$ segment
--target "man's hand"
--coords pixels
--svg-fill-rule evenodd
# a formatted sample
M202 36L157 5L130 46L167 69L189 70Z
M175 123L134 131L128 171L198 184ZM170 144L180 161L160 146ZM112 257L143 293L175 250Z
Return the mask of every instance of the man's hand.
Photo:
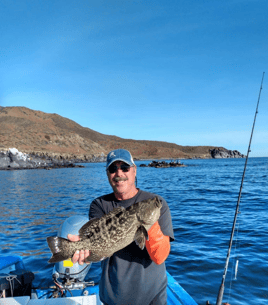
M75 264L77 262L80 264L78 265L83 265L85 262L85 260L90 254L90 251L88 250L82 250L78 251L78 249L73 256L72 258L72 262ZM75 242L80 240L79 236L71 234L67 234L69 235L67 236L70 241ZM88 262L86 262L86 263L90 263Z

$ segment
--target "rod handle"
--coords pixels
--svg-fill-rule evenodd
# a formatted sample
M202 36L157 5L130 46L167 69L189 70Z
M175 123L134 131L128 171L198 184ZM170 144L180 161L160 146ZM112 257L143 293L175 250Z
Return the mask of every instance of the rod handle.
M222 305L222 302L224 290L224 283L222 283L220 287L217 299L216 305Z

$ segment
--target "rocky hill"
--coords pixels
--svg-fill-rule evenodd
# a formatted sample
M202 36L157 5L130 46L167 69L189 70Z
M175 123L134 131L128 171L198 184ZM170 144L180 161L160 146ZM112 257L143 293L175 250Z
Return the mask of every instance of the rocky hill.
M182 146L167 142L126 139L103 134L88 128L83 127L75 122L69 119L56 114L51 114L33 110L23 107L0 107L0 151L5 151L10 148L15 148L24 153L63 159L73 159L88 160L105 155L112 149L121 148L129 149L135 159L157 159L164 158L169 159L192 158L211 158L211 151L216 149L222 151L227 151L224 147L201 146Z

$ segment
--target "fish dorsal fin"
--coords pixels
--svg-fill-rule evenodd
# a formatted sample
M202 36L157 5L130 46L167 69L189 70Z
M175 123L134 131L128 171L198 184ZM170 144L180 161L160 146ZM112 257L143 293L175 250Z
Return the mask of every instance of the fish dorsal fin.
M91 236L94 229L96 227L100 225L100 218L95 218L91 219L85 224L80 228L79 232L79 236L88 238ZM103 216L104 217L105 215L105 219L106 219L114 217L119 217L125 210L125 208L120 206L116 208L115 208L111 211Z
M100 218L92 218L79 229L79 236L83 236L88 237L89 231L90 233L91 228L90 228L95 222L98 223L99 219Z
M144 226L140 226L137 230L136 234L135 235L135 241L138 246L143 250L145 246L145 240L149 240L149 238L148 233L145 227Z

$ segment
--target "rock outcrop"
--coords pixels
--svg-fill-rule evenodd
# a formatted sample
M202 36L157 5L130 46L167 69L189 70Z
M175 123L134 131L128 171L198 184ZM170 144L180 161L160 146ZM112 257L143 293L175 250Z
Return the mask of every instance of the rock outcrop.
M155 161L155 160L151 162L148 165L148 167L160 168L177 167L183 167L186 166L179 161L172 161L168 162L164 161ZM141 164L140 167L147 167L147 165L145 164Z
M211 157L216 159L223 158L244 158L247 157L239 152L240 151L235 150L219 149L215 148L210 150L211 156Z
M15 148L8 149L10 150L0 152L0 170L8 170L31 169L46 169L70 167L83 167L80 165L76 165L72 162L64 160L60 160L47 157L43 156L30 155L20 152Z

